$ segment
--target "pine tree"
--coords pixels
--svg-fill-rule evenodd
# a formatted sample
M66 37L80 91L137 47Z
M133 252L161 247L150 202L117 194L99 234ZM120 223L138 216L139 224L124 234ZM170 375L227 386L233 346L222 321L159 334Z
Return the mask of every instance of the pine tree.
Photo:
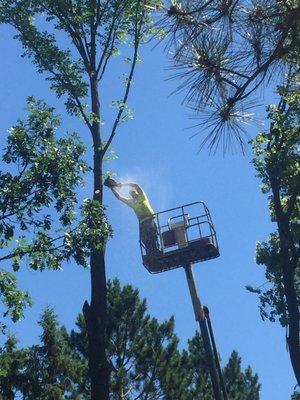
M259 393L261 385L258 382L258 376L253 374L250 366L249 365L243 373L241 366L241 358L236 351L233 351L228 361L223 370L223 377L229 400L259 400ZM192 395L192 399L198 400L213 400L214 398L210 377L209 370L207 363L202 339L197 332L194 337L188 342L187 366L188 370L193 371L192 379L190 383L190 391Z
M258 382L258 378L257 374L253 375L251 367L249 365L243 373L241 367L241 358L236 351L233 351L227 364L224 369L224 379L225 379L228 396L229 399L236 400L259 400L259 395L260 385Z
M138 291L130 285L126 285L122 289L118 280L108 282L108 332L109 342L107 346L111 372L111 399L117 400L126 399L133 399L137 396L142 399L156 398L173 390L174 395L173 399L184 399L185 385L184 373L182 370L180 380L176 372L180 372L181 364L180 352L178 350L178 339L174 333L174 322L173 318L160 324L155 318L151 318L146 312L146 300L140 300ZM80 332L73 331L71 334L73 346L85 358L87 353L86 328L81 315L76 322Z
M108 347L109 355L111 362L111 386L112 390L111 399L116 400L133 400L137 397L143 399L155 399L161 396L167 400L214 400L208 365L202 340L198 332L189 342L187 350L180 351L178 347L178 339L174 333L174 319L160 323L146 313L146 300L140 300L138 291L130 285L121 287L118 279L108 283L109 334L110 340ZM243 372L241 368L241 359L236 352L233 352L223 372L227 389L232 395L231 400L258 400L260 388L257 375L252 373L250 366ZM77 330L71 331L72 345L76 352L86 359L87 351L86 330L84 320L80 314L77 320Z
M180 350L178 339L174 332L174 322L173 318L161 323L147 313L146 301L140 299L138 291L130 285L121 286L118 280L108 281L109 339L107 348L111 371L110 400L154 400L161 398L168 400L213 400L209 371L201 338L198 333L190 340L187 350ZM81 314L77 317L76 329L68 333L64 327L59 326L57 318L52 309L47 308L39 321L42 330L41 343L25 349L17 350L15 341L4 348L0 355L0 364L5 384L2 389L6 395L11 392L11 397L2 397L6 400L14 399L15 393L20 393L24 400L88 400L90 396L90 378L88 372L88 341L85 320ZM245 372L241 372L241 359L235 351L224 369L225 380L230 400L258 400L260 387L257 377L248 366ZM13 360L19 360L16 364Z
M82 377L86 376L87 370L85 365L82 361L70 347L70 340L67 332L65 328L59 326L58 319L51 308L47 308L42 315L39 324L42 328L41 341L41 345L35 345L29 348L24 370L23 377L22 392L26 399L45 400L62 400L68 398L69 394L73 398L72 393L77 392L78 386L82 384Z
M17 350L17 346L18 340L13 336L9 336L0 352L0 400L14 400L17 392L21 387L23 381L24 367L28 354L26 349Z

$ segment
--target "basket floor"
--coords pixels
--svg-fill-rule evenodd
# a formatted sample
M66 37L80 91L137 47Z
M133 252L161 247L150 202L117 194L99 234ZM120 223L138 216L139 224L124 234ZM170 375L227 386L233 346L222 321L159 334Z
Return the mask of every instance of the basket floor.
M143 263L150 273L157 273L162 272L187 265L208 260L216 258L220 255L218 250L209 237L194 240L189 242L188 246L163 253L159 254L148 254L143 256Z

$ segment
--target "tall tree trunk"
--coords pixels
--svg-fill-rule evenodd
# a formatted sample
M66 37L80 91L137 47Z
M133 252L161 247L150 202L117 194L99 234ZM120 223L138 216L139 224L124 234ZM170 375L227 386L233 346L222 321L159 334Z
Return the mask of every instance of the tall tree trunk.
M286 299L289 318L289 325L288 344L291 362L298 385L300 385L300 355L299 332L299 314L298 301L294 284L294 274L291 270L290 266L287 265L283 272L283 278L285 295ZM282 252L282 256L285 260L289 255L287 251Z
M273 194L274 206L278 228L280 244L280 253L282 269L284 290L286 301L289 321L288 324L289 329L288 340L288 344L291 362L298 385L300 385L300 327L299 329L300 317L297 293L295 287L295 273L297 266L297 260L294 256L295 250L294 242L290 228L290 223L282 207L281 203L279 185L279 181L270 175L270 181Z
M90 306L86 301L84 305L83 311L87 326L89 354L89 371L91 383L91 400L109 400L109 377L110 379L109 364L106 355L106 337L107 315L107 295L105 265L105 249L99 250L92 249L90 261L91 281L91 301ZM103 160L99 118L100 120L100 110L97 78L95 74L91 74L91 85L92 111L95 117L92 126L92 132L94 151L94 159L93 170L94 176L93 199L102 204L103 200L102 167Z
M284 291L286 299L289 320L288 325L289 329L288 340L288 344L291 362L298 385L300 385L300 341L299 320L300 322L299 308L297 295L295 287L295 274L296 266L293 262L292 252L289 246L289 229L288 222L281 219L278 222L282 264L283 268L283 277Z

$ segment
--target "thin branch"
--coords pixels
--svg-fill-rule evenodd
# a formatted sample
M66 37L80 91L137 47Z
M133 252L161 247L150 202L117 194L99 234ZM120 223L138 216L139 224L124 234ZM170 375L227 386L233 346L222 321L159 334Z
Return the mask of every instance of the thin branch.
M106 70L106 68L110 59L112 55L112 51L114 46L115 41L117 32L115 30L114 36L113 34L113 39L112 39L110 48L106 57L103 65L102 68L101 73L99 68L99 70L97 70L97 75L99 75L98 81L99 83L102 79ZM100 68L100 64L99 62L99 66ZM100 72L100 76L99 73L99 71ZM106 49L105 51L107 51Z
M127 82L125 91L122 102L122 106L121 106L114 122L110 136L105 145L103 149L102 154L104 156L109 148L116 133L117 128L122 117L128 98L130 90L135 69L138 57L138 50L140 42L140 35L142 27L144 14L143 15L140 22L138 28L138 23L136 23L135 28L135 34L134 49L133 58L129 75ZM137 14L135 18L138 18Z
M244 96L238 97L238 100L242 100L246 98L258 88L264 80L266 75L268 71L267 69L266 69L263 74L260 80L256 83L254 87L243 95Z
M100 24L100 22L103 16L107 9L107 7L110 2L110 0L106 0L106 1L102 6L102 12L100 12L101 5L101 1L99 0L98 0L97 4L96 19L96 30L97 30Z
M101 68L102 68L101 78L99 78L99 82L100 81L104 73L106 66L108 61L111 56L111 51L113 48L114 43L116 38L116 30L117 32L116 22L118 19L122 14L125 9L126 5L126 1L124 1L123 4L123 8L119 6L115 11L113 16L106 42L102 51L102 54L98 64L97 71L97 77ZM102 69L103 62L105 64L103 68ZM110 46L110 51L108 51L108 50ZM112 36L114 38L111 40Z
M67 17L69 16L62 14L64 13L55 12L47 7L45 4L42 4L44 8L49 14L50 15L52 14L56 16L58 20L62 23L65 29L69 34L82 59L88 73L89 71L89 63L88 48L83 44L85 43L81 40L83 36L86 44L86 39L85 34L83 29L82 32L82 36L81 38L80 34L76 29L76 28L73 23L74 22ZM59 4L58 2L58 6L59 8Z
M35 253L40 251L40 249L38 249L34 250L34 247L26 251L21 250L23 251L16 250L13 252L4 256L0 257L0 262L3 261L14 258L14 257L19 256L23 257L24 256L30 254L35 254ZM52 252L60 249L64 247L64 245L62 244L48 250L48 253L54 253ZM60 237L54 238L50 240L50 243L54 243L59 240L63 239L65 236L66 235L61 235ZM71 232L75 230L74 228Z
M72 97L76 104L76 106L79 110L86 124L90 130L92 130L92 126L85 112L82 104L79 98L72 93L72 87L70 83L71 82L64 82L64 84L67 89L72 96ZM59 74L57 73L53 70L49 68L48 67L48 72L52 73L53 75L59 79Z
M64 81L63 82L63 83L71 96L75 102L77 107L79 110L85 122L90 130L92 129L92 126L85 112L82 104L80 100L77 96L74 96L72 86L70 82ZM29 37L24 34L24 32L20 32L26 39L31 45L31 47L35 52L37 59L41 59L41 65L43 65L43 60L39 53L38 49L34 46L34 42L31 41ZM59 80L62 81L57 72L56 72L51 68L48 67L44 69L47 71ZM18 31L18 27L16 24L15 27Z
M2 216L0 217L0 221L8 218L15 215L19 212L24 210L25 208L29 206L32 199L30 199L23 206L18 209L15 209L14 207L14 211L9 213L10 214L5 214L4 215L5 211L2 211ZM40 189L36 189L35 191L31 192L24 197L24 200L29 198L30 196L34 195L40 191ZM3 203L7 202L9 200L12 202L17 201L15 200L20 201L20 200L19 196L18 199L10 198L4 200ZM13 203L14 205L16 204L14 203Z
M226 72L230 74L236 75L242 78L248 79L251 78L247 75L237 71L230 69L231 68L220 67L220 71L222 71Z
M92 125L89 120L87 116L84 111L82 104L77 97L76 99L75 97L76 104L81 114L84 119L84 120L90 131L92 131Z
M109 56L107 56L107 53L108 49L110 46L111 37L115 28L116 16L117 15L114 15L106 41L104 47L102 51L102 54L97 67L96 73L97 77L101 68L105 58L109 58Z
M237 101L243 99L249 95L252 91L250 91L248 95L247 92L243 97L243 94L247 88L257 77L259 75L264 72L264 77L269 67L272 63L277 58L279 53L283 50L283 44L287 36L287 31L285 31L282 35L280 40L277 44L277 45L272 54L269 58L261 67L257 69L253 75L239 88L233 97L234 100Z

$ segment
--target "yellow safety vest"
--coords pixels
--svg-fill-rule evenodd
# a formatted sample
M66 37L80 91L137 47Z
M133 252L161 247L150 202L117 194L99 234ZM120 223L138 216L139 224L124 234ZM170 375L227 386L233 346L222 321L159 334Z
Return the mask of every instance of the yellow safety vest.
M143 192L143 193L138 195L135 199L127 199L124 202L132 208L137 216L140 222L150 217L154 214L154 212L147 197L145 193Z

